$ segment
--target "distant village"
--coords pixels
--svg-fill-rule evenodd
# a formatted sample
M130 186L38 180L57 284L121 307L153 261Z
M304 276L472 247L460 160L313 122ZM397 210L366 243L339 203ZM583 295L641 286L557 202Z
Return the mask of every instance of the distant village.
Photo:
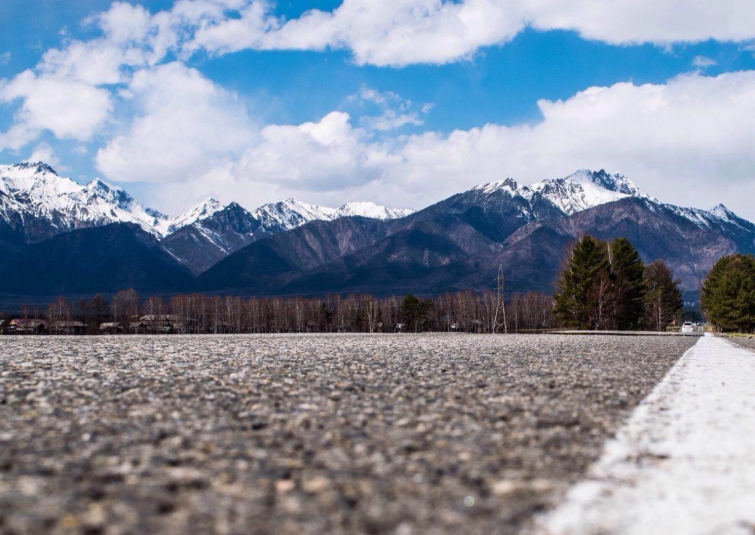
M58 320L51 323L47 320L36 318L15 318L8 320L0 320L0 333L7 335L41 335L45 334L60 335L82 335L90 333L89 325L81 321L71 320ZM103 334L171 334L180 332L180 323L175 315L145 315L143 316L136 316L124 326L121 322L104 322L95 326L98 333Z
M0 334L9 335L232 334L236 333L355 332L455 332L486 333L549 329L557 326L552 313L553 298L539 293L513 294L504 301L503 295L496 292L475 293L467 291L446 294L430 298L420 298L412 295L377 298L371 295L330 296L313 298L292 297L246 298L235 296L177 295L168 300L155 296L142 299L134 289L117 292L108 299L101 294L74 303L62 296L45 307L22 306L19 312L0 317Z

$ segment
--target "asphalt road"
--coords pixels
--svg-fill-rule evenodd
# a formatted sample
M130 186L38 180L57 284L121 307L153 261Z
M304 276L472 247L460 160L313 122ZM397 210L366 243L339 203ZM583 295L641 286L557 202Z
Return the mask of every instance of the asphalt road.
M0 533L402 533L515 533L528 525L534 515L557 502L599 456L604 443L696 338L634 337L419 335L284 335L276 336L40 338L0 337Z
M556 509L538 520L539 533L550 535L589 535L610 534L633 535L734 535L755 533L755 456L755 384L755 353L719 337L705 336L683 356L607 444L599 461L590 468L587 477L569 490L567 498Z

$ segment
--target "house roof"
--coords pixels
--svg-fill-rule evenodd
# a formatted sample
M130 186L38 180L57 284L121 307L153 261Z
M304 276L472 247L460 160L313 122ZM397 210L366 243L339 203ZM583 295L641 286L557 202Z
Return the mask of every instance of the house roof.
M47 321L39 319L33 319L15 318L9 324L21 327L33 327L35 328L41 326L47 326Z

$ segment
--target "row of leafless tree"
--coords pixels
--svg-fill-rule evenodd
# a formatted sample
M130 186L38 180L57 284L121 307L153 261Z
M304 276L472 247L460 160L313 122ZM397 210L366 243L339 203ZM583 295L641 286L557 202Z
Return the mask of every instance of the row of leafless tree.
M497 295L493 292L475 293L468 291L453 293L422 299L412 296L378 298L371 295L328 296L320 298L285 297L245 298L237 296L179 295L166 299L153 295L143 300L134 289L119 291L108 300L102 294L73 303L61 296L48 306L46 316L50 323L76 321L86 325L86 332L96 332L103 323L118 323L125 332L132 332L142 320L160 320L162 324L169 323L171 333L272 333L303 332L397 332L452 331L485 333L548 329L556 326L552 314L553 303L551 297L538 293L512 294L505 303L506 323L502 323Z

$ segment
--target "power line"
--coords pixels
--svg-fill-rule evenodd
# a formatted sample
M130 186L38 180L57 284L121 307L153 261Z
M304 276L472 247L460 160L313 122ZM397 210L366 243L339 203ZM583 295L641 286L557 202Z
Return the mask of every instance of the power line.
M494 333L500 332L500 327L503 327L504 333L507 334L506 310L505 307L505 282L502 264L499 264L499 267L497 279L497 297L496 308L494 318Z

